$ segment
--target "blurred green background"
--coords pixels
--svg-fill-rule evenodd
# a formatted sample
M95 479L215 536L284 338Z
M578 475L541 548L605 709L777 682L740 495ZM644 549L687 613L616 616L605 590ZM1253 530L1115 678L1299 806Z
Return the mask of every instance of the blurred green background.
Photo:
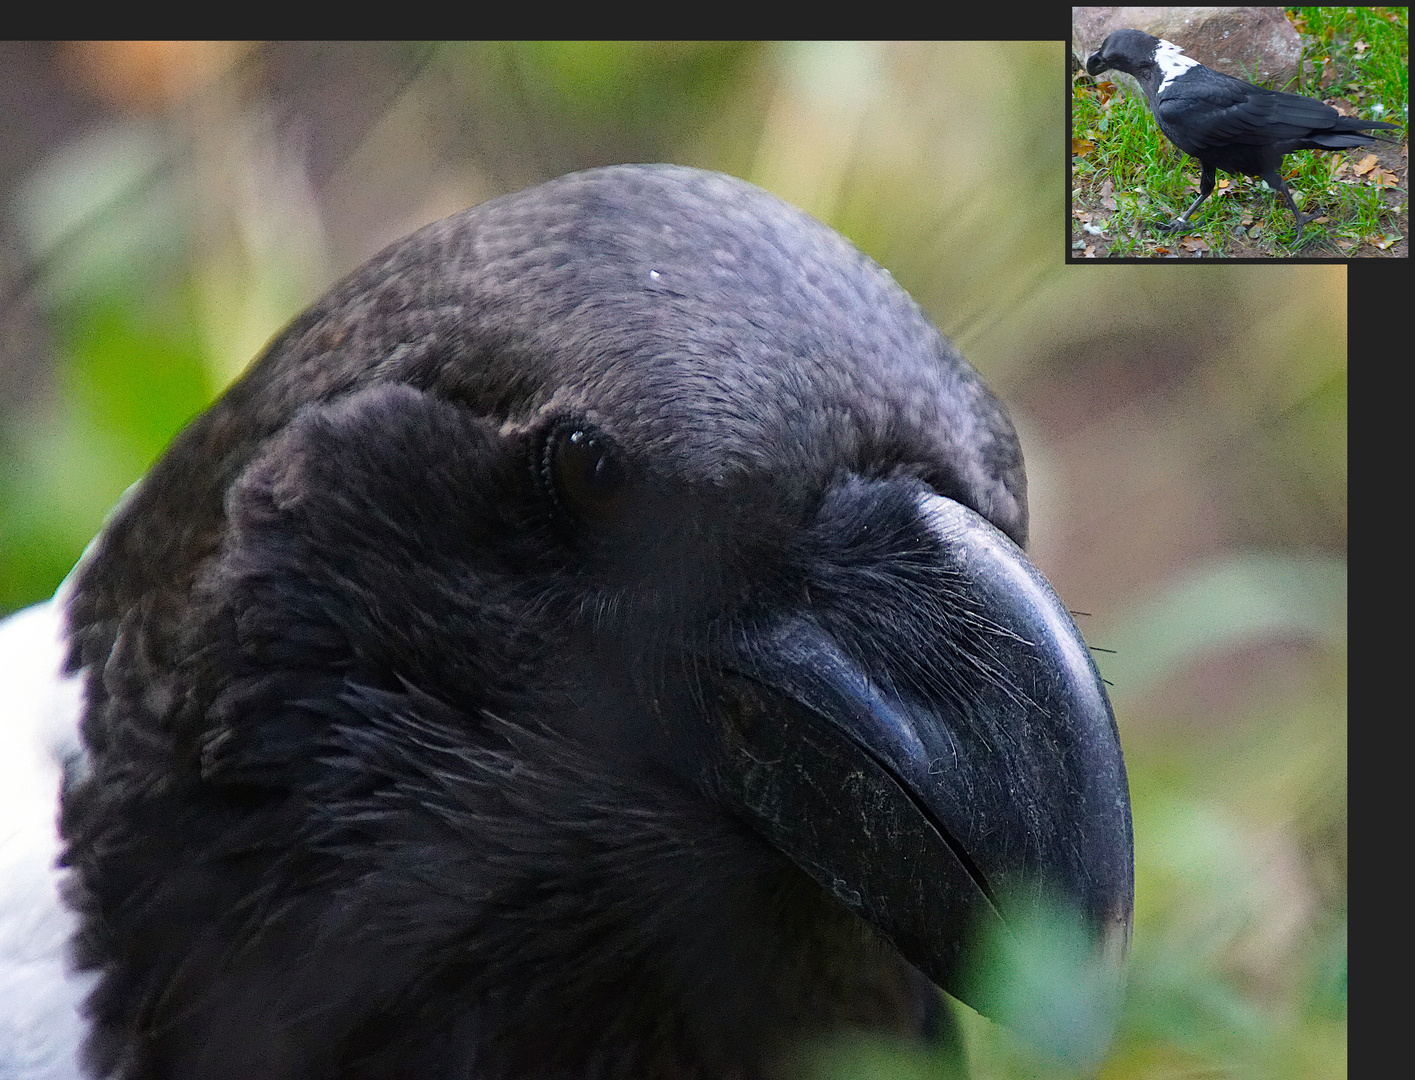
M1134 792L1138 900L1128 996L1102 1077L1345 1077L1347 965L1346 685L1347 270L1332 265L1064 266L1066 51L1059 42L723 44L0 44L0 614L51 594L122 491L288 319L387 242L444 214L572 169L622 161L669 161L723 170L751 180L827 220L894 273L1011 406L1028 457L1034 558L1079 619L1111 687ZM1070 1069L959 1006L972 1076L1067 1077ZM952 1063L898 1046L837 1047L816 1063L821 1076L953 1076Z

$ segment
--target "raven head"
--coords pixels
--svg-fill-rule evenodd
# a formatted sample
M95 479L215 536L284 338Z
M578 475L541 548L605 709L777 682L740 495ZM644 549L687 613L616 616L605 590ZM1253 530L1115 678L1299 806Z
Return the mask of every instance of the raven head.
M1157 49L1170 44L1143 31L1127 28L1113 31L1107 36L1099 49L1089 57L1086 63L1087 73L1093 76L1110 69L1122 71L1143 81L1140 74L1147 69L1154 67Z
M1127 945L1133 896L1126 777L1108 699L1075 624L1027 557L1022 455L1004 409L886 273L817 221L740 181L683 168L627 166L572 175L429 226L379 255L286 329L240 382L182 434L115 516L81 569L70 608L75 664L88 668L87 770L64 795L83 963L99 971L90 1054L97 1072L123 1076L761 1076L802 1038L847 1028L927 1028L933 983L965 995L970 942L1017 910L1056 899L1074 909L1113 961Z

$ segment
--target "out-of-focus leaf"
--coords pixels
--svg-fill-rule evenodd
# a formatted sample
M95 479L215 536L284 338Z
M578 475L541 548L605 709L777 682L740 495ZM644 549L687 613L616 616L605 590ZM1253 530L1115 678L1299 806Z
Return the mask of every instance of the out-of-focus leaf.
M1221 560L1198 567L1173 582L1160 593L1091 635L1095 644L1117 643L1116 653L1101 658L1102 673L1113 685L1113 699L1135 698L1153 689L1181 667L1207 652L1280 636L1302 636L1337 645L1345 644L1347 629L1347 587L1345 559L1283 555L1255 555Z
M984 943L982 962L972 977L978 1001L985 1002L989 1013L1028 1044L1028 1048L1061 1069L1093 1070L1108 1052L1119 1014L1122 986L1113 958L1098 955L1091 943L1091 934L1084 922L1063 906L1030 904L1009 914L1007 929Z
M175 300L165 308L142 310L132 286L128 290L93 296L63 324L59 346L70 359L63 371L62 397L49 403L45 415L36 416L7 433L16 452L11 469L0 480L0 541L6 556L0 563L0 606L11 608L41 598L68 570L126 487L139 478L185 421L207 404L215 390L208 378L191 305Z
M185 245L184 229L173 225L185 221L182 196L167 169L166 141L161 127L134 121L101 128L50 156L27 180L13 202L14 221L27 242L30 258L43 269L42 279L47 296L54 302L65 303L112 291L116 284L132 280L137 269Z

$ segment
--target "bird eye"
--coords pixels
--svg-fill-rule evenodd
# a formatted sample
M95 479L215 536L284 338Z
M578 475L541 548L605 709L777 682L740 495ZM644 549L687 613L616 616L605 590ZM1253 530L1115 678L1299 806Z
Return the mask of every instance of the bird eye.
M547 440L543 460L542 475L548 491L557 505L577 519L590 525L605 525L618 516L626 500L627 472L615 446L608 437L586 426L566 425L553 430Z

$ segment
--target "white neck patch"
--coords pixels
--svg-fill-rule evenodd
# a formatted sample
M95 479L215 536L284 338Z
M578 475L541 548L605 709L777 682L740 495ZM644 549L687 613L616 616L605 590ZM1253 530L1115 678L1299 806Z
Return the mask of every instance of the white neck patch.
M1178 45L1163 39L1157 39L1158 43L1155 52L1154 59L1164 77L1156 93L1163 93L1173 80L1191 68L1199 66L1199 62L1185 55Z

